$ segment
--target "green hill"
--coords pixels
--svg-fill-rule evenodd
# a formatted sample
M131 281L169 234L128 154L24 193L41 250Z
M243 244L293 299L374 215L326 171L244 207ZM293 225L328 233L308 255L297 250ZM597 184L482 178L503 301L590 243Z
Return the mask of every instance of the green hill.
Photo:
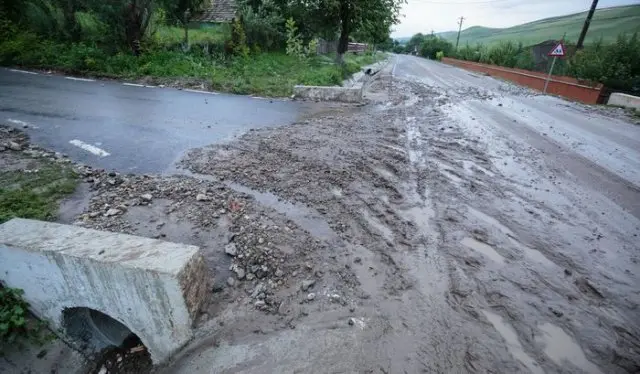
M576 42L582 28L587 12L544 19L508 28L490 28L479 26L474 26L462 31L460 39L460 45L481 43L486 44L493 44L503 40L510 40L529 45L552 39L560 39L566 31L566 40ZM618 34L624 32L640 32L640 5L626 6L598 9L594 16L586 38L586 44L602 37L606 44L615 41ZM454 30L437 34L440 36L451 41L455 42L457 34Z

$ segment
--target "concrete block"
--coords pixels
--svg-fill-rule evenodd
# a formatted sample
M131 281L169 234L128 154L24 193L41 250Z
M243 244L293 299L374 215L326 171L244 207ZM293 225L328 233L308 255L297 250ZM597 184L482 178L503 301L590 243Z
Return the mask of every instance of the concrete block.
M35 315L48 322L53 331L62 331L64 336L81 346L92 346L97 351L109 345L118 345L133 331L148 349L154 363L159 364L168 359L192 338L192 325L200 308L208 296L210 275L198 247L160 241L128 235L92 230L73 226L23 219L14 219L0 226L0 279L6 286L23 289Z
M612 93L608 101L608 105L618 106L622 107L635 109L640 111L640 97L630 95L621 93Z
M299 85L295 86L293 91L295 98L299 98L322 101L335 101L349 103L358 103L362 101L362 82L352 87L333 87L311 86L303 86Z

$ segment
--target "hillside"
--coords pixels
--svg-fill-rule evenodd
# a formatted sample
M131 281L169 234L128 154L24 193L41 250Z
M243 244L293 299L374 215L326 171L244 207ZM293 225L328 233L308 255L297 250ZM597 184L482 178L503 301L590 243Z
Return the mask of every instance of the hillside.
M586 16L587 12L544 19L504 29L474 26L462 31L459 44L475 44L479 42L485 44L493 44L503 40L520 41L526 45L530 45L551 39L559 39L566 31L568 40L575 42L578 38ZM599 9L595 12L586 40L586 44L602 37L606 43L615 41L618 34L622 32L640 32L640 5L627 6ZM451 41L455 42L457 34L454 30L437 34L440 36Z

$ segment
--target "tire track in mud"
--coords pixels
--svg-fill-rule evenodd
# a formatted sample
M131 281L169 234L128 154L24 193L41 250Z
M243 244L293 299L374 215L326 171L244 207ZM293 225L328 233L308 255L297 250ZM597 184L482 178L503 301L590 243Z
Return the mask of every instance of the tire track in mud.
M302 204L318 213L334 234L315 234L318 239L330 242L334 253L316 253L313 261L324 262L329 255L335 274L345 269L359 280L349 296L356 299L364 322L360 349L368 362L357 369L393 372L553 372L578 372L578 368L564 365L564 355L550 355L553 337L563 340L579 360L573 364L589 369L593 358L614 373L632 369L637 347L637 331L623 329L625 316L606 323L607 334L598 339L594 321L607 317L602 314L585 319L590 330L581 334L574 322L596 305L580 301L578 294L594 300L582 275L566 276L563 268L573 268L584 274L590 267L581 270L578 259L555 250L569 245L553 225L569 225L563 208L532 204L532 196L515 185L496 164L502 161L488 147L503 145L469 133L468 128L448 111L448 97L484 99L486 94L458 87L451 93L396 79L384 104L334 116L313 118L291 126L254 131L227 146L217 146L193 152L186 163L192 171L214 175L259 191L268 191L290 203ZM607 351L614 354L615 363L605 363ZM580 223L570 227L578 235ZM586 341L592 343L581 357ZM341 283L340 276L326 282Z
M455 227L449 226L448 231L450 238L445 240L444 252L457 259L460 267L451 269L452 292L447 296L454 307L472 315L477 318L477 309L470 306L463 301L473 294L473 283L466 282L472 287L459 286L459 279L468 279L467 274L476 280L477 293L484 297L488 303L481 311L485 314L494 312L491 323L500 334L509 347L513 347L514 334L510 331L517 331L515 336L525 344L515 341L521 348L510 354L531 371L536 372L540 369L531 357L536 358L538 362L547 362L546 366L561 365L562 357L555 356L549 361L549 351L540 351L540 345L550 346L553 342L543 339L533 340L529 338L530 334L547 336L541 327L548 326L539 322L531 326L531 321L556 320L566 314L560 310L567 310L566 301L575 303L579 296L575 293L576 287L586 298L587 304L573 310L579 313L593 312L592 307L602 306L602 297L593 297L598 293L583 276L565 282L554 277L549 278L548 270L541 273L530 262L537 262L547 267L552 266L562 274L562 266L556 266L554 262L560 258L564 264L571 264L571 260L561 254L555 254L550 257L553 261L549 260L546 255L526 245L521 244L521 239L502 224L491 217L485 217L479 222L481 226L493 226L493 231L461 229L473 233L473 241L480 244L471 246L472 251L480 252L481 256L459 255L460 246L447 246L446 242L456 243L464 234L455 232ZM462 212L469 211L469 206L500 206L505 204L490 202L509 197L512 193L519 196L526 202L532 199L511 186L496 184L493 179L500 173L485 156L481 166L468 167L459 161L470 162L465 156L487 153L459 141L460 136L442 126L439 133L443 139L430 139L426 142L432 145L430 156L434 171L430 176L439 175L445 179L444 183L436 182L430 184L434 196L459 195L458 202L447 202L446 206L435 210L455 212L458 217L446 217L450 222L455 223L469 221ZM577 355L574 364L589 372L598 371L582 353L582 348L562 330L567 329L588 342L589 352L602 363L608 352L613 346L618 366L610 366L611 372L634 372L637 368L637 364L631 364L638 353L637 349L626 350L628 343L618 344L614 341L596 338L597 334L593 331L586 334L581 334L566 317L562 324L563 328L552 328L556 337L566 334L563 338L571 348L561 352L572 352ZM517 261L525 261L523 269L529 273L516 272L497 269L487 252L497 250L509 265ZM523 292L540 300L531 305L538 313L532 313L517 303L514 298L505 295L516 295ZM503 281L511 282L512 286L499 288L482 286L495 284L480 275L487 274L486 269L478 271L488 266L492 267L489 274ZM563 214L555 210L540 206L523 214L537 215L539 208L558 218ZM511 246L504 246L505 239L494 242L495 231L503 231L497 235L505 235ZM460 176L470 169L476 174L472 178ZM567 242L554 245L542 244L543 248L566 246ZM553 307L543 308L544 300L553 300ZM506 320L496 315L494 311L507 316ZM631 353L622 359L619 352ZM458 127L452 118L453 125L449 129ZM545 241L534 240L535 245ZM493 188L478 188L478 186L489 186ZM594 345L594 338L601 341ZM468 268L465 274L460 268ZM429 128L433 134L434 125ZM585 268L583 274L589 271ZM603 351L603 345L608 347ZM511 247L508 252L503 251ZM535 284L542 284L542 288Z

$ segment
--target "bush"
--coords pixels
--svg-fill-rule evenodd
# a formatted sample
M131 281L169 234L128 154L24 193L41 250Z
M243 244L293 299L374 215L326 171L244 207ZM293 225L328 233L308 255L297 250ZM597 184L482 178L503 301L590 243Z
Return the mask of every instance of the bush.
M436 54L436 60L440 61L442 60L444 56L444 52L442 51L438 51Z
M426 37L419 50L420 55L427 58L433 59L437 59L437 53L442 51L443 55L449 55L453 49L453 45L449 42L444 39L434 36Z
M19 289L7 288L0 286L0 354L8 349L19 347L26 343L42 343L44 340L43 333L45 325L41 322L36 322L30 319L28 308L29 304L22 297L23 291Z

